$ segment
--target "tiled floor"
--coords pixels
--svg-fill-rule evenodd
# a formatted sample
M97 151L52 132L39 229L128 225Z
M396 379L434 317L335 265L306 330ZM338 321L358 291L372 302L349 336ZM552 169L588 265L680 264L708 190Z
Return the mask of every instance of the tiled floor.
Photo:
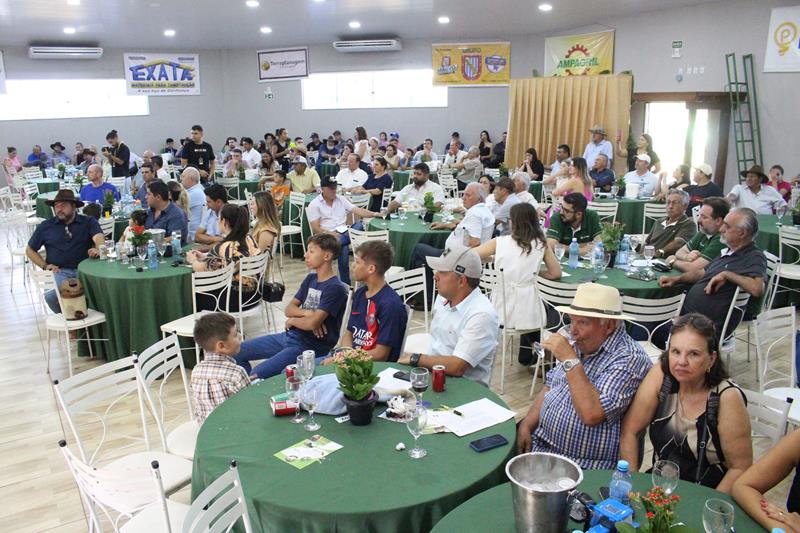
M85 531L87 527L78 493L56 443L65 435L50 380L67 376L67 370L58 346L53 344L51 375L47 375L43 347L37 328L39 323L31 295L21 283L21 265L17 259L13 292L10 283L10 262L3 233L0 228L0 503L0 530L20 532L70 532ZM528 370L517 364L512 356L507 368L504 399L522 418L530 404L529 391L531 380ZM743 353L737 353L733 358L733 374L738 382L748 388L756 388L754 380L754 361L748 364ZM301 261L286 259L283 270L289 298L306 272ZM114 418L121 431L136 432L138 421L131 410L134 406L123 403ZM786 501L787 486L785 482L769 494L769 499L780 505ZM76 358L75 373L99 365L103 361ZM263 327L258 320L250 320L245 329L249 336L263 333ZM493 381L493 390L499 391L499 359ZM415 313L417 332L423 328L420 313ZM98 432L88 431L88 440L96 440ZM756 444L756 456L763 454L763 445ZM173 385L169 392L178 396L181 390ZM188 499L188 491L183 491L181 498Z

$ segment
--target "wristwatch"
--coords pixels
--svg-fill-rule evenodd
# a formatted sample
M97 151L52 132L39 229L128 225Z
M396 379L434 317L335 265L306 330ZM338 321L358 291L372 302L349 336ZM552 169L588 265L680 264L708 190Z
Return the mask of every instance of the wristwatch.
M571 358L573 359L568 359L563 361L562 364L562 368L563 366L565 372L569 372L574 368L581 363L580 359L576 358Z
M661 249L659 249L658 252L659 257L664 257L665 253L663 248Z
M410 357L410 365L413 367L418 367L419 361L420 358L422 354L420 353L413 353Z

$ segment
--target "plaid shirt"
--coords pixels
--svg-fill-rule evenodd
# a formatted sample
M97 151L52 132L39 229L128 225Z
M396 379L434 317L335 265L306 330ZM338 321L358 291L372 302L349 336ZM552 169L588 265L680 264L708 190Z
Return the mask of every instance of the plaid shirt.
M583 423L574 407L567 378L562 365L558 365L547 373L547 384L550 390L545 394L540 413L539 424L532 436L532 451L549 452L564 455L575 461L584 469L614 469L618 458L621 421L639 386L652 365L643 349L625 331L624 324L620 324L614 332L606 339L597 352L588 356L577 351L585 373L599 395L601 405L605 413L605 420L598 425L588 426Z
M191 377L191 384L198 418L201 424L214 408L250 384L250 380L245 370L233 362L230 357L218 354L207 352L204 360L193 369Z

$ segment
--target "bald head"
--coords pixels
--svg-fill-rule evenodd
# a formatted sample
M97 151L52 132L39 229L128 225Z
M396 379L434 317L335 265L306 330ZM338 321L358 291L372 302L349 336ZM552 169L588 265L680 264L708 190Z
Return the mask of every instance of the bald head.
M88 179L94 183L99 183L102 179L103 175L103 171L101 166L97 164L93 164L88 167L87 171L87 175Z
M181 176L181 183L184 188L188 189L200 182L200 177L199 172L196 168L192 167L188 167L182 171Z

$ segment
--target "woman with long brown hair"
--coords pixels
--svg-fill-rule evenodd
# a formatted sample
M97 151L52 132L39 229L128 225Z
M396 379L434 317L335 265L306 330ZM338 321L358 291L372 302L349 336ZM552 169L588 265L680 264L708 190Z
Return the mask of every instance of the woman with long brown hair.
M255 224L251 231L251 235L256 242L261 253L270 252L277 237L279 237L281 228L281 222L275 202L270 192L262 191L254 194L250 204L250 209L255 218Z

